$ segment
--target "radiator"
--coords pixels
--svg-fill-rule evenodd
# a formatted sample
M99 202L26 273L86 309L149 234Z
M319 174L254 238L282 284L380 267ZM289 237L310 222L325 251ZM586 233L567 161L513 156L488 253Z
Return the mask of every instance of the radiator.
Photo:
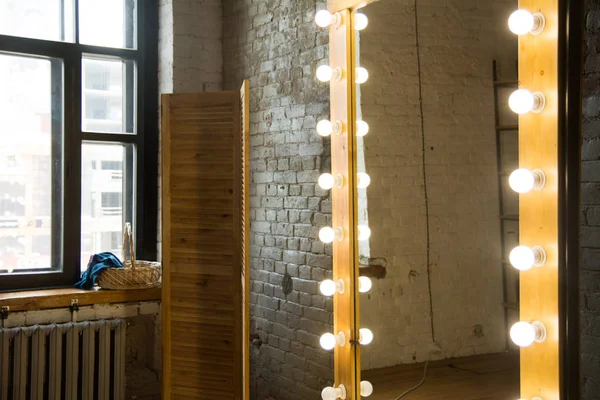
M122 400L125 395L125 321L117 319L105 320L0 329L0 400L105 400Z

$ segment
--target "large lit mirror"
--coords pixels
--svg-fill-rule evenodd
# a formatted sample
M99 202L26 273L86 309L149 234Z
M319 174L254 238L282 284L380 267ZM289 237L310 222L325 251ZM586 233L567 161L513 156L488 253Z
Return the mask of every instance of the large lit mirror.
M519 349L509 338L510 327L519 320L519 271L509 264L511 250L519 245L519 196L509 185L509 173L519 168L518 115L509 108L509 95L518 88L518 37L510 31L506 20L518 7L517 0L477 0L443 1L382 0L354 10L356 26L360 29L368 19L368 27L354 31L357 130L355 168L359 174L357 194L358 256L362 288L358 302L360 328L372 331L373 341L360 347L361 378L372 382L374 390L369 399L518 399L520 395Z

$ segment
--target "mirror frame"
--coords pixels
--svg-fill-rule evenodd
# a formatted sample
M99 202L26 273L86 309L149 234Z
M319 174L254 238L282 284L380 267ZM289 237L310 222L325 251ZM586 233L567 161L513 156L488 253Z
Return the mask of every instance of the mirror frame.
M542 10L553 25L551 41L529 36L519 38L519 81L523 86L534 85L542 86L551 98L550 109L536 118L520 117L519 126L526 132L519 144L524 153L524 158L520 156L520 165L535 162L539 156L551 161L552 190L547 190L545 196L521 198L520 211L531 211L521 228L524 236L539 229L539 223L547 229L546 243L550 240L552 268L544 268L545 276L527 275L524 285L535 292L527 295L520 311L522 316L541 314L553 316L550 326L555 339L522 352L521 394L525 399L542 394L544 400L579 399L581 388L580 366L579 291L579 249L581 141L581 83L583 51L583 6L579 0L519 0L519 8ZM378 0L328 0L327 9L332 14L338 12L342 15L342 25L330 27L330 67L342 67L345 75L338 81L332 81L330 86L331 120L344 122L344 133L331 136L332 175L341 174L346 178L344 188L332 190L332 209L333 227L344 227L344 238L333 244L333 279L343 279L347 285L345 293L336 295L334 302L334 331L349 334L350 346L336 346L334 358L335 386L345 385L347 399L360 399L360 347L357 342L360 317L358 298L358 269L355 230L358 221L355 188L356 159L355 140L355 121L354 48L354 30L350 16L354 8L360 8ZM533 72L540 68L550 71L545 80ZM537 212L541 201L547 213ZM556 217L548 220L548 212ZM549 119L540 122L545 114ZM547 79L551 75L557 79ZM537 152L541 147L543 154Z

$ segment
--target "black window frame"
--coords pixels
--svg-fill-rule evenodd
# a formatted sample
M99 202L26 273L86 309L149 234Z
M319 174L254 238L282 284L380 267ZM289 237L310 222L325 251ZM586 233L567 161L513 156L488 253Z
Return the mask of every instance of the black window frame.
M62 128L63 136L62 146L53 139L52 151L62 151L63 165L53 169L53 174L62 175L62 196L52 199L52 235L60 235L62 240L52 242L52 257L57 257L62 270L54 272L18 272L0 275L0 291L11 291L72 286L81 276L81 147L85 143L134 145L125 147L124 182L130 182L124 188L123 198L132 198L136 214L127 206L123 211L124 218L134 222L136 257L140 259L155 260L157 256L158 184L158 0L137 0L135 9L137 48L130 49L103 47L79 43L79 0L74 0L75 43L53 41L0 34L0 52L46 57L63 60L59 68L52 67L51 77L53 84L62 80L63 102L58 108L53 106L53 113L61 110L62 126L53 126L53 130ZM126 90L125 102L135 102L135 112L133 117L126 120L126 126L136 126L136 133L99 133L82 131L82 58L87 55L117 57L126 62L125 79L133 80L133 64L137 72L134 90ZM53 117L53 124L60 119ZM62 202L62 207L57 207L58 202ZM134 165L134 171L127 166Z

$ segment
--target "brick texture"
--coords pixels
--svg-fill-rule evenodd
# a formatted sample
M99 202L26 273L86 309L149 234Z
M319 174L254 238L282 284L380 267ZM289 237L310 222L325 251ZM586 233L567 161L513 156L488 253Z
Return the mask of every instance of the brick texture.
M583 384L583 400L600 399L600 189L600 0L586 0L585 33L583 91L583 125L582 170L581 249L581 353Z
M332 222L330 192L321 190L316 183L320 173L330 171L329 139L323 139L315 132L316 121L329 116L329 86L316 80L314 67L328 57L328 30L317 28L313 21L316 10L325 8L325 1L293 0L224 0L224 89L237 90L244 78L250 79L250 154L251 184L250 189L251 249L251 332L254 338L251 361L253 398L278 400L319 398L321 389L333 380L333 354L319 349L319 335L332 330L332 299L323 297L318 291L318 281L331 276L331 245L323 245L317 238L319 228ZM284 294L281 283L285 273L291 275L293 286L291 293Z

